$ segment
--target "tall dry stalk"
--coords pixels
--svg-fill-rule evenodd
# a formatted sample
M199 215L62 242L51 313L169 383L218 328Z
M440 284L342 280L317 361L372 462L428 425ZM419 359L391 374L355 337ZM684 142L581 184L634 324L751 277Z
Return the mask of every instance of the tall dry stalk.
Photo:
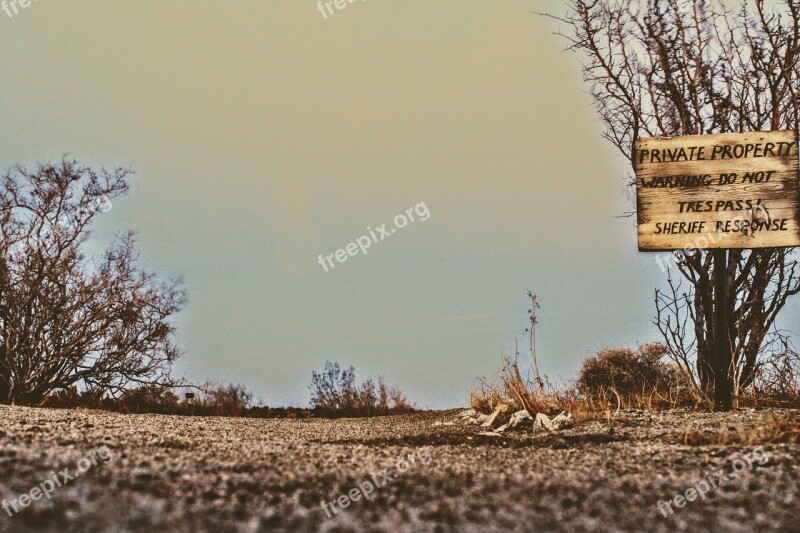
M536 348L536 327L538 323L538 318L537 311L540 307L536 295L529 290L528 289L527 293L532 302L529 311L529 319L532 326L525 331L530 333L530 346L534 367L535 376L537 388L537 392L542 392L544 389L544 383L541 377L538 364L538 358Z

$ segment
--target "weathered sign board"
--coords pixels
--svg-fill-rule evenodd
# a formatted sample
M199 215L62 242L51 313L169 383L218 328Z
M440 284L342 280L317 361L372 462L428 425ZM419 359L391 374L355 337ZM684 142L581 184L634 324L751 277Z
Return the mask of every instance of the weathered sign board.
M798 139L795 131L774 131L639 139L635 146L635 162L639 251L691 249L733 249L800 246L800 177L798 173Z

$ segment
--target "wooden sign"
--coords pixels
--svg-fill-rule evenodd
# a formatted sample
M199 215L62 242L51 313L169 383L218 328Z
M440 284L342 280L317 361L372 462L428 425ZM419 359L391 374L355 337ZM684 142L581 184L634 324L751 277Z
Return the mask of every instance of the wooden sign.
M798 173L798 139L795 131L774 131L639 139L635 146L635 162L639 251L690 249L789 247L800 246L800 177Z

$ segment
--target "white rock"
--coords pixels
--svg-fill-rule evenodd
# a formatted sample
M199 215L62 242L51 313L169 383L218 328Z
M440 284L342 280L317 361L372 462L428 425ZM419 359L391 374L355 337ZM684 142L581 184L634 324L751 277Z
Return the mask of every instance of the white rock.
M492 426L499 415L507 411L508 406L504 404L499 404L495 409L492 414L488 416L488 418L483 421L481 427L487 428Z
M513 429L519 427L523 427L527 425L532 425L533 419L529 413L525 410L521 410L512 414L511 418L508 424L509 427Z
M562 412L552 419L543 413L537 413L534 423L534 430L543 429L550 431L571 427L574 421L573 417L570 413Z
M556 429L556 427L548 416L542 413L537 413L534 422L534 430L544 429L550 431Z
M509 426L508 424L505 424L495 429L495 432L499 433L503 433Z
M464 411L463 411L457 415L458 418L463 419L470 418L478 416L478 413L473 409L471 408Z
M552 423L560 429L566 428L572 426L574 421L571 413L562 412L552 419Z

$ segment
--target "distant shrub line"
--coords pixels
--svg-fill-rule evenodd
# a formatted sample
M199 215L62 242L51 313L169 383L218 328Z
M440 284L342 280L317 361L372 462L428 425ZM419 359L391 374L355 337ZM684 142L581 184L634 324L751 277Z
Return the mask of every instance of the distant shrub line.
M411 413L417 411L398 388L387 386L382 378L376 380L369 379L360 384L356 382L355 371L353 366L341 371L340 364L327 361L323 373L312 372L311 408L253 406L252 395L243 385L222 385L208 384L191 388L194 397L189 399L173 390L157 387L143 387L123 391L117 398L91 391L80 391L75 387L60 391L47 397L40 406L58 408L84 408L126 413L147 413L169 415L215 416L258 418L328 418L380 416Z

